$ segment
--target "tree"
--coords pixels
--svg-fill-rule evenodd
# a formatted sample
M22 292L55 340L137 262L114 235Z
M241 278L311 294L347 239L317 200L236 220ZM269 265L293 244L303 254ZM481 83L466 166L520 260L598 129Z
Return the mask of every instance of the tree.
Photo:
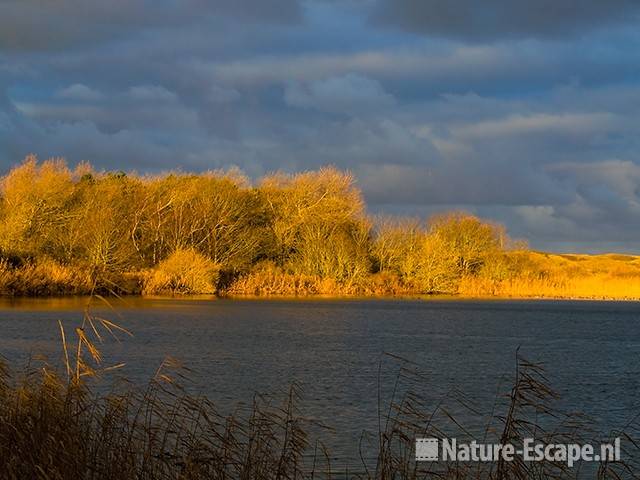
M21 165L13 169L2 179L1 188L3 203L3 220L0 224L0 248L6 253L26 258L44 254L59 256L60 238L65 232L69 220L68 205L73 195L73 174L62 159L48 160L39 165L35 155L29 155Z
M267 202L273 241L272 255L279 264L299 273L329 277L341 281L351 281L369 271L369 226L364 217L364 204L360 191L355 187L352 175L333 168L324 168L316 172L309 172L293 175L276 174L265 178L260 185L260 191Z
M406 218L391 218L387 217L377 219L373 245L373 252L376 263L377 271L395 273L405 282L411 282L416 276L423 262L423 243L427 233L418 219Z
M246 267L262 252L268 220L263 200L257 191L249 187L248 181L236 172L207 172L201 175L173 174L162 177L149 178L145 183L145 195L136 214L135 224L136 234L141 240L135 242L137 251L149 264L155 264L174 251L194 247L217 263L233 269Z
M477 273L487 259L493 254L502 250L506 242L506 234L503 226L485 222L474 216L463 212L456 212L435 216L429 222L429 235L436 238L442 250L448 251L448 255L455 259L455 267L459 276Z

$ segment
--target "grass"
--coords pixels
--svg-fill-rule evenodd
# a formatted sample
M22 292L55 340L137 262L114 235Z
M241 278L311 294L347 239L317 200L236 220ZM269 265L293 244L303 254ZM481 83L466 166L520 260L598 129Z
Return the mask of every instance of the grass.
M248 274L238 277L224 292L225 294L266 296L273 295L283 295L287 296L298 295L343 294L356 293L354 289L349 289L330 278L323 278L317 275L313 275L290 272L269 262L262 262Z
M87 294L91 292L93 282L89 272L75 267L68 267L51 260L43 260L25 263L19 268L14 267L6 260L0 259L0 294L11 295L46 296L64 295Z
M247 273L224 278L218 265L194 250L178 250L154 269L143 272L119 272L99 281L96 288L96 278L89 269L63 265L50 259L42 259L15 267L5 260L0 260L0 295L52 296L67 295L87 295L97 291L107 294L180 295L191 294L246 295L269 296L347 295L386 296L423 294L421 287L405 282L389 271L372 274L355 283L338 282L334 279L292 272L268 262L261 262ZM510 252L505 255L516 265L511 271L483 272L462 277L455 291L446 293L467 297L592 299L597 300L640 300L640 256L610 254L598 255L558 254L535 252Z
M463 278L459 287L459 294L480 297L484 296L530 298L560 298L614 300L640 300L640 256L612 254L595 255L557 254L534 252L515 252L511 254L520 264L519 269L514 274L499 278L482 275Z
M262 262L247 274L238 277L226 288L219 292L226 295L284 296L338 295L343 296L388 296L414 294L419 293L420 290L402 283L397 276L386 272L372 274L357 282L339 282L332 278L326 278L316 275L310 275L292 272L277 266L270 262Z
M597 300L640 300L640 257L631 255L607 254L599 255L559 254L523 251L505 253L508 262L512 265L496 272L481 271L477 274L464 276L459 281L454 291L445 293L466 297L590 299ZM264 296L275 295L325 295L329 294L377 296L412 295L424 293L420 286L402 280L389 271L371 274L359 283L345 285L328 278L291 273L266 261L248 274L239 277L227 288L220 293Z

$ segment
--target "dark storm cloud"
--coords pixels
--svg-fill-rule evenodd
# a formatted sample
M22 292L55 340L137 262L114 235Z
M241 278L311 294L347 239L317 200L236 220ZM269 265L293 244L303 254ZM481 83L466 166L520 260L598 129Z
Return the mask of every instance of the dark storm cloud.
M640 4L635 0L489 0L482 1L471 0L380 0L374 11L373 18L375 23L395 26L411 31L428 35L461 38L467 40L489 40L507 38L548 37L564 37L617 23L637 24L640 13Z
M537 248L630 249L640 233L640 198L640 32L625 26L637 18L631 2L581 2L570 15L559 15L572 6L566 2L445 2L286 0L159 0L118 0L108 3L74 0L0 0L0 169L4 171L32 152L43 158L62 155L72 163L87 159L99 168L156 171L177 168L197 170L238 166L254 178L274 170L298 171L332 164L354 172L372 210L424 215L451 208L461 208L505 222L513 235L527 237ZM399 30L370 23L372 9L387 14L383 21L402 26Z
M301 11L297 0L261 0L257 2L250 0L111 0L107 2L94 0L3 0L0 4L0 51L33 51L83 47L88 43L116 39L154 27L183 27L188 29L190 25L205 18L231 17L246 22L289 22L301 20Z

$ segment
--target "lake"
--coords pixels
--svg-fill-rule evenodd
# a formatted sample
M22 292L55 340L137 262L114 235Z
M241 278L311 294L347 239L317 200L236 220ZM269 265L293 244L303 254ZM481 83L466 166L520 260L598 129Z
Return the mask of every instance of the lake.
M92 311L118 322L135 334L132 338L122 336L122 342L107 341L103 347L107 363L126 362L126 366L110 377L123 376L143 385L168 355L179 359L192 370L188 389L208 395L224 411L231 411L238 402L251 402L254 391L283 396L292 381L299 382L303 390L302 412L336 429L322 434L337 458L350 462L355 461L361 431L377 432L378 387L380 383L383 403L388 402L401 362L384 354L386 352L417 363L425 379L416 387L427 403L434 406L456 389L462 391L480 412L489 412L499 392L507 392L514 377L516 350L528 360L545 364L551 384L561 396L564 409L588 412L601 432L621 427L640 410L640 303L618 302L458 300L444 299L154 299L132 298L112 301L113 310L95 301ZM81 320L86 298L0 300L0 353L16 365L24 365L31 356L46 355L51 363L61 365L62 356L57 319L63 320L69 334ZM483 421L453 404L451 410L460 414L461 423L471 429L482 429Z

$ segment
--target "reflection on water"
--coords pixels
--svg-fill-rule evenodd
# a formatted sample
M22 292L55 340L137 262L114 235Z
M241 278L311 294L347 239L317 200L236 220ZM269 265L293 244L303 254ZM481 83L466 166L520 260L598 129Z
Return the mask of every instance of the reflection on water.
M497 391L505 391L512 378L517 347L526 358L546 364L552 384L561 395L566 408L590 413L601 430L619 427L640 410L640 304L600 302L311 299L307 300L149 299L129 298L112 302L111 308L94 299L93 309L131 330L136 336L104 345L105 357L115 363L126 362L126 367L118 373L136 382L145 383L167 354L180 359L193 370L191 389L207 394L224 409L230 410L238 401L251 402L253 392L284 392L292 380L298 381L304 388L304 411L337 430L327 441L334 450L355 457L361 430L377 430L378 366L383 352L389 352L418 363L427 377L420 392L432 406L455 388L462 390L484 413L491 410ZM0 354L16 362L26 362L29 356L44 354L54 363L62 357L56 322L59 318L70 328L80 322L87 298L0 300ZM380 382L383 397L387 399L397 373L398 364L387 358L383 363ZM478 418L467 417L463 423L470 428L482 428Z

